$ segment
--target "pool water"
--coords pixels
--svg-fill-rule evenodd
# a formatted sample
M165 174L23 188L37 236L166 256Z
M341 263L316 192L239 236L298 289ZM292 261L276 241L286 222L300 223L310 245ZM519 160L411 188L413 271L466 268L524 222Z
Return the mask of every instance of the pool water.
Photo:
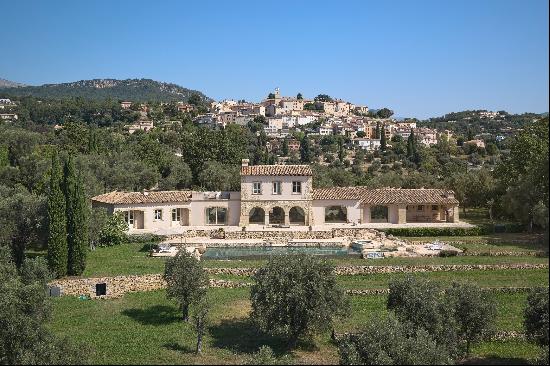
M232 247L208 248L201 258L206 259L230 259L248 257L254 257L259 258L274 255L297 254L306 253L304 254L327 256L345 256L354 255L359 256L361 252L351 248L349 249L345 247L301 247L279 246L271 247L268 246L264 247Z

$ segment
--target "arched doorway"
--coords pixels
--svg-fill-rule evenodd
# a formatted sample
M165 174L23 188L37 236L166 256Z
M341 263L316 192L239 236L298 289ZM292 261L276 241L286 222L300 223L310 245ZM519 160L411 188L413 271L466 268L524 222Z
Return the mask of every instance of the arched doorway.
M264 224L265 222L265 210L259 207L255 207L253 208L252 208L249 214L249 223L252 224Z
M301 225L305 225L305 214L304 210L300 207L295 206L297 207L292 207L289 212L289 218L290 224Z
M273 207L269 212L269 224L272 225L280 224L284 224L285 213L283 209L280 207Z

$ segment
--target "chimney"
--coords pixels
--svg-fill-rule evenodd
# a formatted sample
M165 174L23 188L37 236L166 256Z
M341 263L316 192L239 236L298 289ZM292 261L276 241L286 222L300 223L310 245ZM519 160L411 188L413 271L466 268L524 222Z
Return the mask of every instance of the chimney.
M249 164L249 159L242 159L242 167L247 167Z

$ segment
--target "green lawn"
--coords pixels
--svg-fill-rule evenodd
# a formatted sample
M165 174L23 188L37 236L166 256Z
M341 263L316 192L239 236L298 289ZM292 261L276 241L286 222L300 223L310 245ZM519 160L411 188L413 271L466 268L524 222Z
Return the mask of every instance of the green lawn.
M88 277L123 275L129 274L136 275L154 273L162 273L164 269L165 258L153 258L148 256L147 249L143 244L124 244L119 246L99 248L88 253L87 266L83 276ZM419 265L442 264L494 264L517 263L548 263L548 258L540 258L527 256L493 257L483 256L477 257L461 256L448 258L430 257L408 258L391 258L369 261L354 257L332 258L333 262L338 266L353 265ZM264 259L237 259L233 260L203 260L204 267L241 267L254 268L262 266L267 261Z
M481 270L446 272L428 272L416 273L415 276L431 279L442 283L449 286L453 281L474 283L482 287L526 287L549 286L549 269L531 269L529 270L499 270L485 271ZM391 274L376 274L345 276L338 276L337 281L344 289L371 289L388 288L391 281L411 274L404 273L393 273ZM246 276L226 275L211 275L212 278L228 280L239 282L252 282L252 278Z
M282 340L259 333L248 320L249 309L249 289L210 289L209 294L212 306L208 336L205 340L204 355L194 356L195 336L191 327L181 322L176 305L167 300L163 291L127 294L121 299L84 301L71 297L54 298L52 329L57 334L66 336L91 348L93 363L136 364L179 364L188 363L233 364L246 362L249 355L264 344L270 345L279 355L289 353L295 363L338 363L337 349L327 334L319 335L314 345L303 345L290 353ZM386 296L351 296L351 310L348 316L335 324L335 331L340 332L357 330L373 317L385 314ZM538 349L527 342L484 342L474 348L474 357L481 358L481 362L488 362L487 358L497 362L513 358L522 363L537 355ZM522 330L521 319L526 294L495 294L495 300L499 303L497 326L499 330Z

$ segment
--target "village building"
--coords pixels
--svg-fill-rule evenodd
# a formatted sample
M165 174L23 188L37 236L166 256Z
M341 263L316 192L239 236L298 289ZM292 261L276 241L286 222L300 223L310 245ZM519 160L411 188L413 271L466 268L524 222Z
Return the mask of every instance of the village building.
M391 188L373 189L365 187L341 187L313 189L313 173L309 165L268 165L250 166L245 158L241 168L241 192L158 191L132 192L112 192L92 197L92 206L106 208L110 213L122 212L130 230L185 229L222 226L247 227L257 225L264 227L280 226L365 225L381 223L392 224L421 223L434 223L439 224L459 222L458 201L451 190L437 189L407 189Z

